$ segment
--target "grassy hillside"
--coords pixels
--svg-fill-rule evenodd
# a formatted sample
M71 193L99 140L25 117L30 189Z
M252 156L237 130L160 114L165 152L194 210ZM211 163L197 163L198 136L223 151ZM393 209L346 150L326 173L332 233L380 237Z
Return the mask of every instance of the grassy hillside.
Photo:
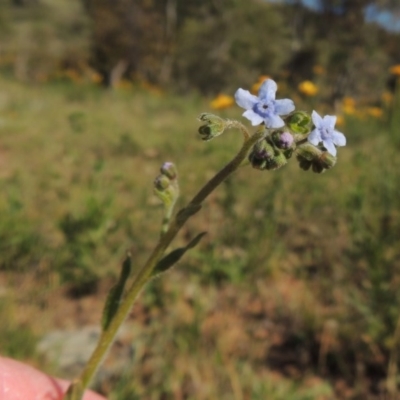
M346 133L348 145L340 151L337 166L323 175L301 171L294 158L288 166L275 172L261 172L246 166L220 188L181 233L175 245L182 244L204 229L209 233L198 247L189 253L172 272L154 281L142 294L132 314L139 333L134 337L140 348L122 381L104 383L99 389L113 399L269 399L273 400L340 399L377 399L388 391L396 397L396 369L399 345L400 307L400 214L399 210L400 186L400 116L386 114L381 118L350 116L339 129ZM160 229L161 206L152 192L152 183L163 161L174 161L179 168L182 206L207 179L227 162L240 146L241 136L233 131L207 144L199 140L197 115L209 110L208 101L192 95L184 98L131 87L111 92L92 86L64 83L28 86L0 77L0 317L3 322L0 335L1 353L29 361L54 374L58 373L35 353L35 342L48 331L98 323L104 294L116 277L126 249L132 248L134 264L139 266L150 252ZM220 115L240 119L241 109L231 108Z

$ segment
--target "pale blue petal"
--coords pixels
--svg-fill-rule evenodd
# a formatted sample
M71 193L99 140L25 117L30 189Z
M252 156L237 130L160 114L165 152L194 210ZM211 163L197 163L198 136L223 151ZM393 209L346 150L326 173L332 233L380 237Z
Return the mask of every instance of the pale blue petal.
M330 140L324 140L323 143L323 145L331 155L336 156L337 151L332 141Z
M314 129L309 135L308 137L308 141L312 144L316 146L321 142L321 137L319 132L318 129Z
M268 80L264 81L259 90L259 98L262 99L272 100L275 99L277 89L277 85L276 82L271 79L266 79Z
M241 107L247 110L251 109L259 100L257 96L253 95L248 91L240 88L236 91L235 96L236 103Z
M279 128L284 126L285 124L283 120L277 115L271 115L266 117L265 118L265 124L267 128Z
M323 122L324 126L330 130L333 130L336 123L337 117L335 116L326 115L325 117L324 115Z
M257 114L252 110L246 110L242 115L249 120L250 120L253 126L260 125L264 120L261 116Z
M342 133L338 131L334 130L332 134L332 140L335 145L340 146L345 146L346 144L346 138L343 133Z
M292 100L288 99L282 99L280 100L276 100L275 103L275 110L278 115L286 115L292 112L295 108L295 106Z
M322 126L323 122L321 121L323 121L319 114L315 111L313 111L311 115L312 116L312 120L315 126L316 127L318 128Z

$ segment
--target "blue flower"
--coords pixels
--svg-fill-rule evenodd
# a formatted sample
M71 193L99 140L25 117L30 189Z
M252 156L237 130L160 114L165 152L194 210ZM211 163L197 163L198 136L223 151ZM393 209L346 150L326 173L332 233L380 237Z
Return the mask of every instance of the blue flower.
M293 111L295 108L293 101L289 99L275 100L275 95L277 88L277 84L272 79L267 79L260 88L258 97L243 89L238 89L235 95L235 100L239 106L247 110L243 114L243 116L250 120L253 126L258 125L264 122L267 128L282 128L285 124L280 115L286 115Z
M315 128L308 137L308 141L312 144L316 146L321 142L326 149L331 155L336 156L337 151L335 146L346 146L346 139L343 133L335 130L334 128L336 121L336 116L327 115L322 118L316 111L312 111L312 120L315 126Z

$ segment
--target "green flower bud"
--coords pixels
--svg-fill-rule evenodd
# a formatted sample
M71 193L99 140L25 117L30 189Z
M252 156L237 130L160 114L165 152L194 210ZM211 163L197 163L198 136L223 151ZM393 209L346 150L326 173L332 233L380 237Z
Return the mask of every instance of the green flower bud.
M331 154L327 152L323 152L319 157L312 161L312 168L313 172L320 173L321 173L333 167L336 163L336 157L332 156Z
M281 152L276 151L274 156L267 164L266 170L274 170L278 169L287 164L287 159L283 153Z
M249 155L249 160L253 167L257 169L264 170L275 170L281 167L287 163L287 159L284 153L283 153L276 148L272 146L272 144L268 143L267 139L262 139L255 144L252 149Z
M286 124L293 133L304 134L308 133L310 130L312 123L311 116L307 113L303 111L295 111L286 118Z
M283 153L287 160L291 158L294 151L294 149L293 148L289 148L289 149L283 151L282 153Z
M157 196L164 204L167 209L173 207L179 194L179 189L176 180L170 180L167 176L163 175L159 175L154 182L154 192Z
M298 155L307 160L312 161L321 156L322 152L322 150L308 142L306 142L299 145L298 144L296 151Z
M267 164L274 156L274 150L273 146L268 143L264 138L255 144L252 149L250 153L248 158L253 167L254 168L262 170L266 169Z
M336 164L337 158L329 153L330 152L324 151L318 159L318 163L325 169L331 169Z
M299 162L299 166L304 170L308 170L311 166L314 173L321 173L328 169L332 168L336 163L336 157L332 156L328 151L324 151L313 145L307 142L308 143L304 143L297 148L297 158Z
M158 175L154 181L154 187L156 191L163 191L167 189L170 185L171 184L170 180L167 176L163 175Z
M226 121L219 117L208 113L204 113L199 116L199 120L207 123L199 127L199 134L203 136L202 140L208 141L222 134L226 127Z
M323 169L322 165L317 162L313 161L315 162L312 162L312 171L316 173L320 173L324 172L324 167Z
M299 155L297 155L297 159L299 163L300 168L306 171L309 170L312 164L312 161L306 160L306 159Z

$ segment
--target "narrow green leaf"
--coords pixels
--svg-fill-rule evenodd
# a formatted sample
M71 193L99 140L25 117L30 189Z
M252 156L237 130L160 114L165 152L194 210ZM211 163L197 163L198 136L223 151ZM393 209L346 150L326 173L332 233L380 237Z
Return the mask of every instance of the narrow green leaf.
M63 400L80 400L83 398L84 392L83 386L81 381L79 380L75 380L69 387L65 395L64 394Z
M128 253L126 258L123 263L119 279L117 283L113 286L108 294L105 304L103 312L102 321L102 329L105 330L107 329L117 311L123 294L126 282L130 274L131 270L131 255L132 254Z
M193 239L184 247L179 248L172 251L160 260L154 269L152 275L153 277L170 269L174 264L178 262L185 253L185 252L194 247L199 243L201 239L207 232L202 232Z

